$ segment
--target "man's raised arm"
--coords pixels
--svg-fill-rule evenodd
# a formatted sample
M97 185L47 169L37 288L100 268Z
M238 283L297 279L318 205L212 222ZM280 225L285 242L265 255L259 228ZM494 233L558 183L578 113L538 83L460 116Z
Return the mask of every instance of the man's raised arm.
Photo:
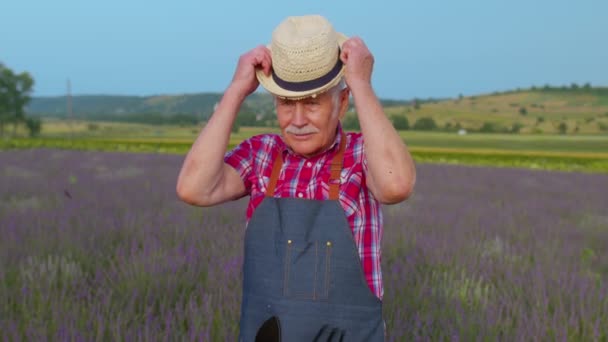
M210 206L241 197L245 195L246 191L244 183L237 171L223 162L229 140L231 129L240 108L245 98L257 88L259 84L255 75L255 67L261 67L268 75L271 65L270 51L265 47L259 46L240 57L233 79L223 96L215 111L197 138L187 155L181 169L177 182L176 190L179 198L188 203L200 206Z
M368 164L367 181L369 189L379 201L386 204L397 203L409 197L413 190L416 177L415 167L412 158L400 136L386 116L381 105L376 96L371 85L371 78L374 60L372 55L364 43L360 38L354 37L345 42L342 49L341 57L346 66L346 82L353 96L364 142L365 155Z

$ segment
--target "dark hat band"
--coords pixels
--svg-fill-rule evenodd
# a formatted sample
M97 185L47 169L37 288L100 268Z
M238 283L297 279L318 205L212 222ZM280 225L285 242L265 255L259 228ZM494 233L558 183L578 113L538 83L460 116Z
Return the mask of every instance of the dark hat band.
M273 79L277 85L286 90L291 91L301 92L316 89L323 86L328 83L336 77L340 72L342 68L343 64L339 56L337 61L333 68L326 74L318 78L306 81L300 82L292 82L281 79L272 69L272 75ZM338 56L340 55L338 52Z

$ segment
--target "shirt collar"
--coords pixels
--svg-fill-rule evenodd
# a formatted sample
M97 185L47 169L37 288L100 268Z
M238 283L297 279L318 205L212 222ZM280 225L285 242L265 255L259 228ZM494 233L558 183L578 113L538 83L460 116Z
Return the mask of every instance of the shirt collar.
M333 143L326 149L315 156L316 157L329 153L337 149L340 143L342 138L342 134L343 130L341 126L341 122L338 122L338 125L337 125L335 137ZM292 155L304 157L296 153L286 144L284 139L283 139L282 135L278 135L281 137L282 147L282 151Z

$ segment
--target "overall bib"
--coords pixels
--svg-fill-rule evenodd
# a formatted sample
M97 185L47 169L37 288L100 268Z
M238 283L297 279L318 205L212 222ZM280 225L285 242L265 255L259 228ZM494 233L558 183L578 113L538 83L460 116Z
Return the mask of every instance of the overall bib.
M270 340L283 341L384 341L384 323L382 317L382 303L368 287L350 226L338 201L340 174L347 137L343 133L339 149L331 163L329 199L325 201L294 198L274 198L274 192L283 162L281 151L274 162L272 174L265 198L255 211L248 225L244 240L243 291L239 341L267 340L268 332L261 332L272 322L271 335L278 335Z

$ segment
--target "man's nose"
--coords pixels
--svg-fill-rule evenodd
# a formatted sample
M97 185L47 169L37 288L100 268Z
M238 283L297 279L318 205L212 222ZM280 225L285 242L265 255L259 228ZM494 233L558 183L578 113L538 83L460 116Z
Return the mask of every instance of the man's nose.
M307 126L308 122L305 111L304 105L300 102L298 100L295 105L295 110L293 118L291 124L295 126L300 127Z

